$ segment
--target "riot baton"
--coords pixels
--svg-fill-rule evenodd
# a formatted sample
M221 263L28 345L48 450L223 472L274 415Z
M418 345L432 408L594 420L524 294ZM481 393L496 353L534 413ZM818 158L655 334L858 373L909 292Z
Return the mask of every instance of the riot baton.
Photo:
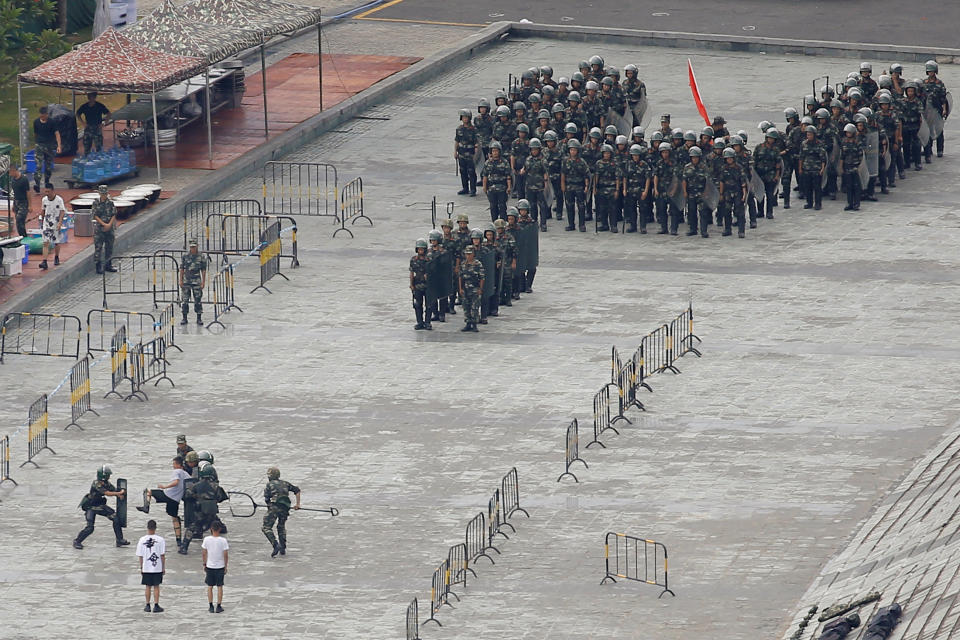
M268 508L268 505L256 503L253 497L246 493L235 491L230 491L227 496L242 496L249 500L252 508L249 513L246 513L247 506L244 501L236 506L236 510L232 500L228 500L228 506L232 517L251 517L255 515L257 508ZM324 509L300 507L299 511L307 511L328 513L335 518L340 514L339 509L332 507Z

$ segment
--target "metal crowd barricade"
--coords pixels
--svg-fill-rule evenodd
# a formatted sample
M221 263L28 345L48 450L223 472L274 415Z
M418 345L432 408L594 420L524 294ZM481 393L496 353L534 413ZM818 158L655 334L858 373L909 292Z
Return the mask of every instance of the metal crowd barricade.
M6 482L11 482L14 486L18 486L18 484L10 475L10 446L9 435L5 435L0 441L0 485Z
M501 531L500 496L500 490L496 489L488 502L488 506L486 522L487 526L486 539L486 549L491 549L500 555L501 553L494 544L495 536L499 534L508 539L507 535Z
M124 397L118 390L123 381L129 379L127 368L127 360L128 344L126 338L126 330L125 326L121 325L111 339L111 390L103 397L106 398L113 394L122 399Z
M524 514L528 519L530 515L525 509L520 506L519 487L518 473L515 466L501 480L502 509L504 524L516 513L519 512Z
M88 359L82 357L72 368L70 374L70 387L71 421L64 430L74 426L83 431L83 427L79 425L78 420L87 413L91 413L99 417L98 413L91 406L91 388Z
M114 256L109 264L116 268L115 274L104 269L102 280L103 299L102 304L103 309L108 309L108 296L139 294L148 294L152 297L153 307L157 308L161 302L180 303L179 266L177 260L171 255L159 252L151 255Z
M148 396L142 389L145 379L145 364L143 354L143 343L136 343L131 346L128 351L128 379L131 385L131 392L122 399L126 402L132 398L136 398L142 402L148 400Z
M301 215L338 217L338 207L339 195L337 170L335 166L324 163L307 163L271 161L265 164L263 175L263 213L270 215Z
M42 394L30 407L28 413L28 459L19 466L22 467L29 463L39 468L38 464L33 460L42 450L48 450L56 456L56 452L48 444L49 417L48 412L48 398L46 394Z
M269 280L278 275L289 281L289 278L280 272L279 259L282 252L282 242L280 236L280 222L276 221L270 225L261 233L259 254L260 262L260 285L251 290L251 294L261 288L272 294L266 284Z
M223 255L226 263L228 255L246 255L260 248L262 233L276 221L282 222L281 232L287 228L291 229L291 240L289 253L283 253L282 248L279 258L291 258L291 268L299 267L297 236L297 222L293 217L287 216L262 215L258 216L222 215L220 219L220 251Z
M566 431L565 466L565 471L558 477L557 482L561 482L562 478L569 475L578 483L579 481L575 474L569 470L574 462L579 461L584 465L584 469L589 467L583 459L579 457L579 444L578 421L575 417L568 426Z
M134 397L142 401L149 399L143 387L148 381L153 381L156 387L160 381L166 380L175 388L175 384L167 374L167 366L165 342L162 337L158 337L146 343L136 343L129 351L129 367L131 386L131 393L124 400L128 400Z
M618 373L616 385L618 389L618 415L612 418L612 422L619 420L624 420L629 424L633 423L625 416L625 412L632 407L636 407L645 412L644 404L637 399L637 375L635 367L635 362L632 358L626 361Z
M434 622L439 626L443 626L434 616L444 604L452 608L454 607L448 602L449 587L449 569L447 560L444 560L435 570L432 577L431 588L430 619L425 620L424 625L428 622Z
M641 344L634 353L632 357L634 368L634 372L636 376L635 387L635 393L639 391L640 388L644 388L652 393L653 391L651 386L646 382L645 367L644 345L641 342Z
M3 364L3 356L8 354L79 358L82 327L80 318L72 315L54 314L40 314L24 312L12 312L6 314L0 322L0 364Z
M687 353L692 353L698 357L702 355L700 351L694 347L694 340L698 343L702 342L700 338L695 335L694 330L694 320L692 306L690 302L687 309L675 318L670 325L670 332L673 339L673 346L676 351L675 358L681 357Z
M622 362L617 347L614 345L611 350L611 375L610 382L613 384L617 384L617 375L622 367Z
M199 244L202 238L204 252L214 254L221 253L222 242L219 236L220 226L210 227L207 222L211 215L226 215L257 216L262 214L261 203L256 200L249 199L245 200L196 200L187 202L184 207L184 235L183 250L188 251L190 239L197 239Z
M465 544L467 559L470 564L475 564L479 557L487 557L491 564L495 564L493 558L486 553L486 527L484 514L481 512L467 523L465 534Z
M467 572L471 573L477 578L475 571L469 566L469 562L466 555L466 547L464 543L460 543L450 547L447 560L450 571L450 585L463 584L465 589L467 585Z
M373 220L365 215L364 209L362 177L358 177L344 185L340 193L340 213L339 217L340 227L334 231L333 238L341 231L346 231L352 239L354 237L351 230L346 227L347 220L351 221L351 227L357 220L365 219L373 226Z
M663 324L642 339L641 345L647 369L651 374L669 370L677 375L680 371L673 364L673 354L672 339L669 325Z
M414 598L407 608L406 615L406 636L407 640L420 640L419 633L419 623L418 602L417 598Z
M615 583L618 578L642 582L660 587L664 590L659 594L658 599L666 593L675 596L674 592L668 587L668 555L666 546L661 543L620 533L608 532L605 538L605 576L600 584L605 584L608 580ZM612 564L610 549L612 535L614 552ZM642 547L643 554L639 554Z
M225 326L221 319L223 315L232 309L242 312L241 308L235 303L235 285L234 264L229 264L220 269L211 281L211 298L208 302L212 304L214 317L212 322L208 322L207 329L212 332L212 326L218 325L225 330Z
M161 312L159 322L159 335L163 337L165 348L174 348L181 352L184 350L175 344L176 324L176 310L174 304L170 302Z
M595 394L593 402L593 439L586 446L587 450L592 444L598 444L603 448L607 448L599 439L603 432L607 430L611 430L619 436L619 432L612 424L610 405L610 387L615 387L617 386L607 383Z
M141 312L104 309L93 309L88 312L86 320L87 346L86 356L90 358L94 357L94 352L106 352L110 350L112 337L120 326L125 327L126 334L136 341L152 339L157 330L158 324L153 314Z

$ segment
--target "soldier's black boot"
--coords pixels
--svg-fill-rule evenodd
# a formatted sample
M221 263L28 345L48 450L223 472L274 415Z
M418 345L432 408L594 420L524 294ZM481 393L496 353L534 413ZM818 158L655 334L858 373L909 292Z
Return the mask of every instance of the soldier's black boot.
M108 261L104 267L104 271L112 273L114 273L118 271L112 264L112 263Z
M180 323L181 326L186 325L188 322L188 312L183 310L182 315L182 319Z
M203 326L202 315L203 314L197 313L197 325L199 326Z
M272 558L277 556L280 552L281 547L280 546L277 542L273 542L273 550L271 554Z
M190 538L184 538L183 543L179 546L178 551L179 554L186 555L188 554L188 550L191 540Z
M115 519L113 522L113 529L115 534L116 540L116 546L121 547L130 545L130 542L123 538L123 534L122 529L118 521Z
M102 265L100 262L96 262L96 273L99 274L103 274L103 270Z
M783 208L785 209L789 209L790 207L790 192L788 191L784 194L784 203Z
M72 544L75 549L80 549L80 550L84 549L82 544L79 540L75 539L74 539L72 543Z
M464 327L459 331L463 332L468 332L472 331L470 322L467 322Z

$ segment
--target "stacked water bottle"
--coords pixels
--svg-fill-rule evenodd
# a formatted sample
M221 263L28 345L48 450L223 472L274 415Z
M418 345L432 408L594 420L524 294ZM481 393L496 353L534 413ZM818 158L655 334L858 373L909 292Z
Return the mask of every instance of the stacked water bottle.
M111 149L99 152L93 152L85 156L76 156L72 162L72 176L75 180L89 184L98 184L116 177L128 175L136 170L135 152L131 149L123 149L115 146Z

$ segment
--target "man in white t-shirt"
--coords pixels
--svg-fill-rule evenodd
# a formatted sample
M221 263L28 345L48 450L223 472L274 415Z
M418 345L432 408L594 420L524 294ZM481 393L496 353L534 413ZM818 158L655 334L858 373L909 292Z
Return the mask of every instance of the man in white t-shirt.
M156 534L156 522L152 519L147 522L147 534L139 539L136 550L141 573L141 584L145 586L145 596L146 602L144 612L151 612L150 598L152 587L154 595L154 601L152 612L162 612L163 608L159 606L160 588L165 570L165 543L164 538Z
M48 269L47 258L50 246L54 247L54 265L60 265L58 239L60 230L66 210L63 199L56 194L53 186L48 184L41 202L41 213L39 219L43 241L42 258L39 268L44 270Z
M173 472L170 482L166 484L160 483L155 490L143 489L143 496L144 504L135 508L144 513L149 513L151 498L159 503L166 503L166 513L171 517L178 548L181 543L181 521L179 517L179 506L186 488L185 481L191 478L191 474L183 468L184 459L177 455L172 460Z
M202 544L202 557L205 574L205 583L207 587L209 613L222 613L224 610L222 606L224 576L227 571L228 555L229 546L226 539L220 535L222 527L219 521L214 521L210 527L211 535L205 537ZM216 608L213 603L213 586L218 587L218 596Z

